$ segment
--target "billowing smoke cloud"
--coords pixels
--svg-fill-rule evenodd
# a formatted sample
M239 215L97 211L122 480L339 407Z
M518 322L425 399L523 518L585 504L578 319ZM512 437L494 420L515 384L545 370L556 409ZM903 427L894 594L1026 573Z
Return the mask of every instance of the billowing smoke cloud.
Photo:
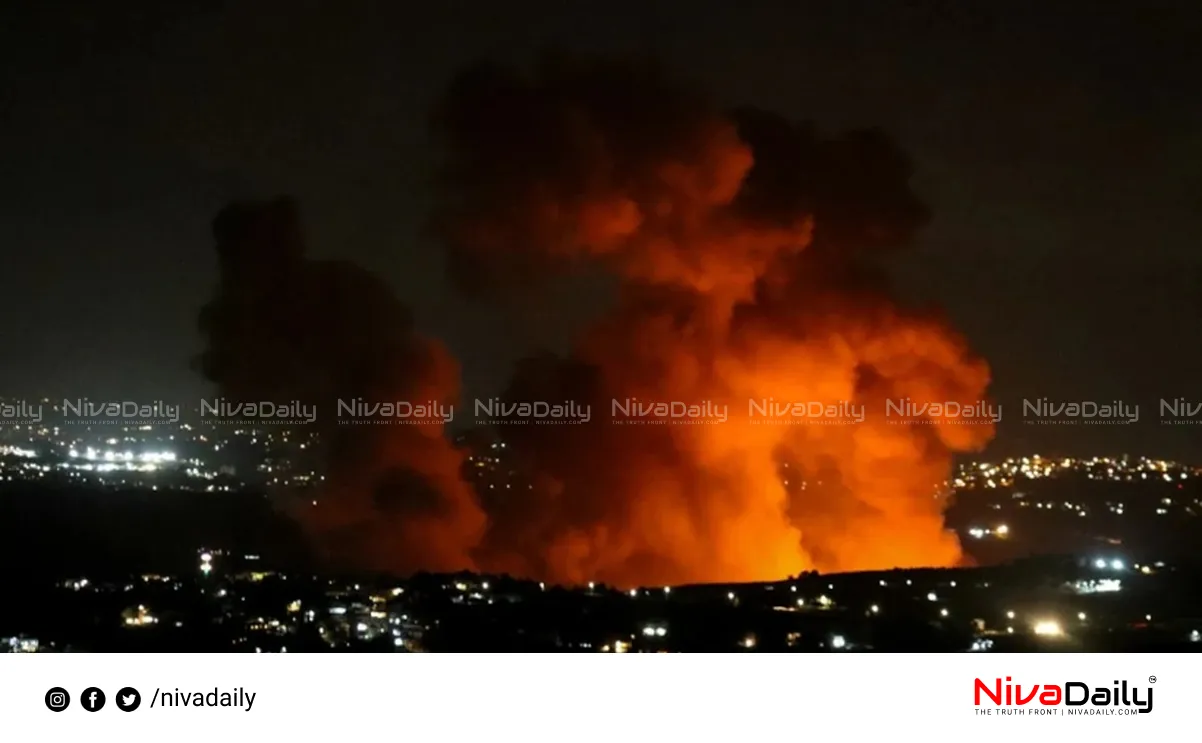
M233 205L214 221L221 279L215 296L202 312L200 323L207 344L198 366L231 402L299 402L316 407L326 478L318 507L309 503L290 509L311 531L328 556L345 567L386 570L454 570L474 567L469 552L479 539L486 522L469 489L459 480L460 454L449 445L435 411L421 412L409 404L437 408L456 402L459 367L442 346L415 333L410 313L378 278L347 262L306 259L296 210L289 201ZM376 415L352 424L353 409L340 404L395 404L406 417Z
M614 307L579 337L569 357L539 356L521 364L505 397L514 401L571 401L594 411L589 424L509 426L502 432L516 466L532 474L532 486L475 498L458 474L462 463L439 425L351 425L335 412L340 401L451 403L457 396L458 367L441 346L416 334L408 312L377 279L350 264L306 259L294 208L287 201L230 207L214 223L222 274L217 294L201 316L208 345L200 365L226 396L238 400L301 400L319 405L327 478L319 507L295 510L333 557L356 566L391 570L476 568L568 582L603 581L620 584L773 579L807 569L840 570L953 564L960 559L959 543L945 531L935 485L947 476L952 453L983 446L993 428L934 415L890 419L882 415L886 400L928 403L981 400L989 370L939 318L903 309L891 298L876 257L910 242L928 216L909 188L910 165L888 138L869 131L830 137L762 111L727 112L644 67L557 57L526 75L495 67L476 67L456 79L436 119L447 154L436 221L456 284L469 295L494 299L531 293L577 269L606 271L620 284ZM702 405L703 415L724 409L725 421L617 426L613 402ZM814 421L791 425L752 413L750 402L815 402L870 411L859 423Z
M456 79L436 119L447 153L437 223L457 285L473 295L497 299L514 292L528 293L573 270L601 268L620 279L615 307L579 338L569 358L539 357L521 367L507 396L513 401L574 400L593 407L593 423L573 426L511 426L502 432L515 456L533 473L539 486L487 504L493 521L476 554L483 566L562 581L636 584L773 579L808 569L842 570L954 564L961 558L957 539L945 530L935 485L947 476L952 452L980 447L992 436L992 426L959 424L939 416L903 421L870 414L859 424L782 425L751 416L749 400L844 402L882 412L887 399L927 403L980 400L988 383L988 369L941 320L904 310L891 299L875 260L881 252L906 245L928 217L909 187L910 165L882 134L864 130L830 138L762 111L725 112L644 66L562 58L547 60L528 75L492 66L473 68ZM612 400L728 406L726 423L633 426L611 423Z

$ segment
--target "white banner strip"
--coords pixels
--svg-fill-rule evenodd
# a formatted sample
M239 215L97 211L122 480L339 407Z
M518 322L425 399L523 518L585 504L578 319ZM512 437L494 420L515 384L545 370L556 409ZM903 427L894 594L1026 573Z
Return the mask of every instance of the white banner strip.
M817 734L859 741L918 734L930 742L968 733L974 741L1064 740L1066 735L1086 735L1093 742L1188 731L1202 687L1202 668L1191 655L1034 654L836 655L405 655L0 655L0 706L9 730L29 733L13 740L324 741L342 741L365 735L387 740L478 740L483 736L536 741L671 741L699 735L703 740L798 740Z

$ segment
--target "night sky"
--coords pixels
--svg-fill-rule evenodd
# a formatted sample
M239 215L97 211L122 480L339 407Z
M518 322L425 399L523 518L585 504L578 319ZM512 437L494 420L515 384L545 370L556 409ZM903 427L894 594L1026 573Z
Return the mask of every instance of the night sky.
M994 445L999 453L1133 453L1202 459L1202 428L1157 426L1158 397L1202 397L1202 260L1196 247L1202 230L1201 6L1192 2L1069 3L1027 2L519 3L314 3L5 3L0 20L0 394L174 399L209 392L188 362L200 348L195 317L216 281L209 220L230 199L292 194L303 208L313 255L353 259L384 277L415 310L421 328L445 340L462 362L467 394L496 394L518 359L537 346L561 347L604 294L564 288L556 304L508 315L458 299L444 278L442 255L422 231L431 204L429 112L456 70L481 57L520 62L550 45L585 52L652 54L726 103L765 107L830 130L879 125L903 145L917 165L916 187L935 215L916 248L897 259L898 290L914 300L939 304L994 369L993 391L1009 414ZM1025 427L1017 420L1022 397L1121 400L1142 405L1139 426L1056 429Z

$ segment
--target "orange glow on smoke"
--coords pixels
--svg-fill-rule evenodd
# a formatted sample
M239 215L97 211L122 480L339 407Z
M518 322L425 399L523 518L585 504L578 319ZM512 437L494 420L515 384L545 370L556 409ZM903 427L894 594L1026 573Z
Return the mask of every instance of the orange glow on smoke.
M464 76L449 95L440 123L449 145L452 200L440 223L462 286L475 290L512 282L510 266L536 267L535 280L577 265L601 266L622 281L617 305L581 336L568 359L543 360L520 371L508 396L514 400L578 400L592 405L593 422L579 426L515 426L500 431L524 466L540 476L540 492L516 497L495 513L477 553L481 566L575 584L595 580L621 585L776 579L810 569L829 571L953 565L961 559L958 540L946 530L934 486L949 474L952 452L980 448L993 436L990 423L885 417L885 401L907 398L917 404L984 399L989 371L944 324L901 309L867 276L870 252L903 243L924 219L908 188L909 168L881 137L826 138L764 116L749 120L763 137L743 137L739 120L687 93L625 66L558 61L529 79L487 67ZM724 424L629 426L609 422L612 399L726 404L730 417ZM862 404L865 420L854 425L786 424L751 418L749 399Z
M532 488L479 494L459 477L464 456L449 445L441 420L418 425L344 425L330 412L316 423L328 454L322 505L298 513L330 557L354 566L393 571L474 569L576 584L599 581L621 586L778 579L805 570L833 571L955 565L962 557L956 537L945 530L935 487L949 475L952 453L980 448L993 436L992 424L922 413L902 418L886 416L886 400L916 404L982 401L990 379L988 368L944 322L899 306L883 281L877 255L908 244L927 216L909 187L910 165L888 138L871 131L829 136L761 111L728 112L638 66L558 58L526 75L484 65L455 80L435 119L447 151L435 224L458 288L481 299L535 298L548 281L577 272L604 273L618 283L614 305L578 335L566 357L539 356L520 365L505 396L512 401L572 401L593 413L587 425L499 425L511 466L532 477ZM345 262L306 259L294 211L288 203L234 207L216 221L222 285L200 319L208 344L200 366L229 398L315 401L331 412L336 398L455 402L460 369L442 345L416 333L409 312L377 278ZM646 425L611 421L612 402L629 399L726 407L726 421ZM859 422L780 419L752 415L751 400L862 408Z

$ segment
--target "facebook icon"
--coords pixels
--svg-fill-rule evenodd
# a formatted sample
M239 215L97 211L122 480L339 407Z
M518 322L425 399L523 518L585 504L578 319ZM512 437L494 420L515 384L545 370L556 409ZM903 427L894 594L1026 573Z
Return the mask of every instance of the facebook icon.
M103 691L95 687L91 687L83 691L81 698L81 702L83 706L87 711L94 712L98 711L104 707L106 700Z

